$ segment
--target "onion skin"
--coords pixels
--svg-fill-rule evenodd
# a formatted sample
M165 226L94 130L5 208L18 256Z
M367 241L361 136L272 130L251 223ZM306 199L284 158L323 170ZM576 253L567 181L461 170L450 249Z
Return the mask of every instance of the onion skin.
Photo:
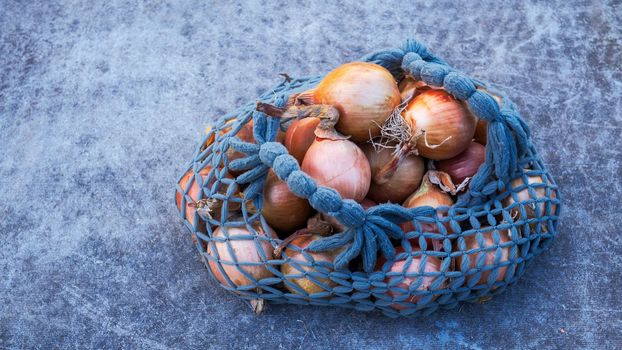
M244 142L252 143L256 143L253 132L253 120L251 119L241 128L235 136ZM229 164L234 160L246 157L247 155L241 152L237 151L230 146L226 153ZM277 134L276 141L283 143L285 137L285 133L279 130ZM234 176L238 176L247 170L236 171L230 170L228 171ZM221 131L221 135L226 133L230 131L232 127L227 127Z
M427 175L424 178L420 187L417 191L407 198L402 205L406 208L414 208L422 206L430 206L434 208L445 206L450 206L454 204L454 202L450 195L446 193L430 182ZM423 232L440 233L437 224L420 222L421 227ZM415 226L411 220L400 224L400 226L405 233L415 230ZM426 242L429 251L430 246L437 248L440 248L440 241L426 238ZM452 232L449 223L445 223L445 227L448 233ZM419 242L414 242L410 241L418 246ZM439 218L444 214L438 213Z
M291 259L303 262L298 264L296 269L291 263L284 263L281 267L281 271L284 275L293 274L291 275L304 274L299 269L301 269L306 272L320 272L312 266L306 266L305 262L309 264L312 263L299 251L292 249L291 246L295 246L301 249L307 248L310 243L323 237L316 234L309 234L298 237L290 243L285 251L285 255ZM295 284L309 294L319 293L327 291L321 286L317 284L307 277L301 277L297 278L291 277L285 279ZM336 250L321 252L306 252L312 257L314 262L321 262L332 263L335 258L342 250L337 248ZM338 284L328 278L316 278L319 282L331 288ZM290 292L297 294L302 294L297 290L286 283L285 286ZM322 272L326 269L324 266Z
M421 183L425 170L425 166L424 162L420 157L410 154L400 159L394 170L382 179L377 178L381 169L393 159L393 150L388 148L381 148L376 150L372 144L366 144L361 147L369 162L371 171L372 179L367 197L378 203L384 203L388 202L397 203L401 203L418 188Z
M319 213L315 215L319 218L318 219L326 222L330 224L333 228L333 232L338 233L345 231L348 228L342 224L334 217L323 213ZM372 200L366 198L359 204L366 210L378 204Z
M352 199L358 202L362 201L365 197L369 189L371 181L371 172L369 163L361 149L352 142L348 140L339 140L321 139L317 138L311 146L304 158L301 169L316 180L319 185L330 187L336 190L343 198Z
M406 259L394 261L387 272L394 272L408 274L419 274L422 256L413 256L409 265L405 272ZM417 282L419 277L394 276L385 278L384 282L388 283L397 279L402 279L395 287L408 290L411 285ZM424 270L425 273L441 272L441 259L428 255ZM428 290L435 281L441 277L437 276L423 276L420 284L416 290L421 291ZM411 295L400 303L411 303L415 304L424 297L422 295ZM383 266L387 260L383 255L378 260L376 267L376 271L382 271ZM387 295L395 298L405 295L400 291L388 290ZM409 307L399 304L391 304L390 306L399 311ZM397 254L404 252L404 248L399 247L395 249ZM443 289L443 282L438 288ZM431 301L436 300L436 296L430 300Z
M546 202L539 202L532 205L525 205L527 217L523 217L518 206L510 210L511 214L515 219L513 220L526 220L544 216L546 213ZM517 201L519 202L547 198L546 193L546 187L542 186L540 187L535 187L534 189L536 196L532 197L527 187L524 188L516 192ZM533 176L527 176L527 184L545 184L544 179L538 175ZM524 178L520 177L512 180L510 183L511 188L515 189L525 185ZM506 209L510 206L515 203L515 201L511 194L502 200L502 204ZM551 199L557 199L557 194L555 190L551 190ZM554 214L557 209L556 204L551 204L551 210ZM526 172L531 171L528 169L523 170ZM552 184L548 180L548 185Z
M293 121L289 127L285 135L284 145L292 156L297 159L299 164L303 162L305 154L316 138L314 132L321 120L317 118L306 118L304 119Z
M469 270L476 268L478 258L481 254L485 254L485 261L484 266L490 266L494 265L496 250L493 238L492 228L489 228L491 231L481 233L484 239L484 246L480 247L477 241L477 236L474 234L464 237L466 248L465 252L473 249L492 248L483 252L478 252L466 253L455 258L456 270L461 270L461 266L465 254L469 256ZM499 231L499 243L501 244L509 242L512 240L508 230ZM504 262L509 260L510 247L508 246L501 249L501 258L499 262ZM481 272L481 276L476 285L487 284L487 280L492 270ZM503 281L507 272L507 265L498 269L499 271L497 275L496 281ZM474 273L466 277L466 282L469 283L476 277ZM457 241L454 251L460 251ZM468 271L462 271L466 273Z
M350 136L354 142L361 142L380 135L380 127L390 116L393 111L401 102L400 92L394 78L388 70L377 64L365 62L352 62L340 66L328 73L322 81L311 91L302 94L301 99L304 101L335 106L339 110L340 116L339 121L336 126L337 131Z
M268 174L264 188L263 195L264 200L261 213L270 227L281 233L284 232L290 233L296 229L304 226L312 213L312 209L307 200L296 196L289 190L287 183L280 180L272 170Z
M480 167L485 162L486 152L485 147L476 142L471 142L467 149L463 152L455 157L437 162L437 169L442 171L450 175L452 180L456 184L460 184L467 178L471 178L476 174Z
M424 81L416 81L411 76L407 76L400 82L398 86L399 88L402 102L406 101L412 98L421 92L430 89L430 87L426 85Z
M208 244L207 254L215 259L217 251L220 261L225 262L232 262L234 261L227 245L230 244L234 255L239 263L258 263L265 262L261 258L255 239L251 238L243 239L231 239L227 241L214 241L213 243L216 253L212 248L212 244ZM229 286L228 282L220 271L218 265L220 265L235 287L240 287L255 283L244 275L239 269L245 271L257 280L274 276L271 272L267 269L265 265L234 265L225 263L221 263L215 260L208 260L208 266L217 280L224 286ZM263 251L267 260L274 259L273 254L273 248L268 240L257 239L259 246ZM251 235L250 231L245 227L228 227L227 230L229 236ZM214 239L223 239L226 237L222 227L218 227L213 234ZM261 236L268 237L263 230L258 227L254 230ZM275 233L270 229L270 238L276 238Z
M474 140L478 143L485 146L487 143L487 130L488 124L485 120L479 119L478 119L474 136Z
M444 90L431 90L424 91L413 99L402 113L403 120L415 130L426 133L417 138L416 148L421 156L434 160L449 159L463 152L468 146L474 135L476 123L476 118L457 100ZM430 147L425 143L426 137Z

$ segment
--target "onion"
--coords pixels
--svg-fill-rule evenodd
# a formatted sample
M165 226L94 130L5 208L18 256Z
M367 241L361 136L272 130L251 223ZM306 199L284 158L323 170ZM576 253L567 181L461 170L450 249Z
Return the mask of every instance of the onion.
M250 230L246 227L230 227L224 228L221 226L216 229L213 234L213 243L208 245L207 254L213 259L208 259L208 266L215 277L222 285L229 286L225 276L220 272L219 265L223 269L225 273L233 283L233 287L240 287L256 283L247 277L242 271L246 272L256 280L272 277L273 273L267 269L265 262L274 258L272 246L268 238L276 238L275 232L270 229L269 235L258 225L254 225L254 230L257 234L257 238L253 238ZM225 234L224 229L227 231L229 238ZM266 260L262 259L261 254L265 256ZM233 264L237 260L237 265Z
M353 62L339 66L328 74L324 78L315 88L299 95L298 100L308 104L322 104L333 105L339 110L340 118L336 128L339 132L351 136L353 141L360 142L367 140L380 134L380 127L390 116L394 110L400 103L400 93L396 82L390 72L382 66L373 63L361 62Z
M235 136L242 141L250 143L256 143L253 132L253 120L251 119L241 128ZM246 157L247 155L241 152L237 151L231 146L226 152L226 153L229 164L234 160ZM285 139L285 133L279 130L277 134L277 141L282 143ZM246 171L246 170L237 171L229 170L233 176L238 176ZM221 134L225 134L231 130L231 127L225 127L221 132Z
M312 213L312 209L307 200L296 196L290 191L287 184L279 179L272 170L267 177L263 192L263 206L261 212L267 223L273 228L279 232L290 232L305 225Z
M472 178L476 174L480 167L485 161L486 148L480 144L475 142L471 142L467 149L460 154L452 158L440 161L437 164L437 169L443 171L451 176L452 181L457 184L460 184L468 178Z
M419 189L405 200L402 207L409 208L414 208L424 206L430 206L434 208L453 205L453 200L451 196L441 190L436 186L430 182L428 174L426 174ZM436 223L432 223L420 222L422 232L435 233L440 233ZM400 225L404 233L410 232L415 230L415 226L412 221L407 221ZM426 244L433 247L434 250L440 250L441 246L441 241L433 239L426 238ZM444 225L448 232L452 231L448 222ZM438 217L444 216L442 213L437 213ZM414 242L410 241L418 246L419 246L419 242Z
M333 229L333 232L337 232L337 233L345 231L348 228L345 226L334 217L324 213L318 213L313 217L316 220L320 220L330 224ZM378 204L372 200L366 198L359 204L366 210Z
M377 202L374 201L368 198L366 198L360 203L365 210L366 210L372 207L377 205Z
M481 233L484 240L484 245L480 246L477 241L477 234L463 236L466 248L463 254L456 257L456 270L462 270L463 273L467 274L466 279L468 284L476 277L473 269L476 269L478 260L483 258L479 258L484 254L484 267L495 266L495 258L497 250L500 249L501 253L501 258L499 262L504 262L509 260L510 247L497 248L494 242L492 228L488 227L490 231ZM512 240L508 230L499 230L499 244L510 242ZM492 270L486 270L481 273L480 278L476 284L486 284ZM496 281L503 281L507 272L507 265L498 269L498 273ZM469 263L468 270L463 270L462 266L464 255L469 255ZM484 251L467 253L476 249L484 249ZM455 251L460 251L457 241ZM486 228L481 229L486 231Z
M321 185L331 187L337 191L343 198L352 199L358 202L362 201L365 197L369 189L371 180L371 172L369 163L360 148L352 142L348 140L336 140L315 138L316 139L307 152L302 163L301 169L316 180Z
M418 188L420 184L425 171L425 165L423 160L419 157L411 153L397 152L389 148L381 147L377 149L371 144L365 144L362 149L370 164L372 179L367 197L379 203L391 202L396 203L401 203Z
M432 285L438 278L442 278L440 275L436 276L424 276L421 272L422 256L413 256L408 266L406 267L407 259L403 259L391 262L389 267L387 273L399 273L399 275L385 278L384 282L392 285L386 294L394 298L403 297L405 293L400 291L395 291L394 288L401 288L408 292L413 284L418 284L417 291L424 291L429 290ZM428 274L441 272L441 260L432 256L427 256L427 260L423 269L423 273ZM403 310L409 307L402 304L410 303L415 304L422 299L425 295L411 295L405 299L390 305L393 308L397 310ZM382 255L378 260L376 267L376 271L384 271L383 266L388 260ZM401 246L396 249L396 255L405 252ZM444 288L444 282L439 285L438 289ZM433 301L438 296L434 296L429 302ZM407 274L411 276L404 276Z
M415 97L402 113L402 117L408 128L412 130L412 141L416 140L416 148L421 156L435 160L449 159L463 152L468 146L474 136L476 119L461 103L444 90L427 90Z
M478 120L476 126L474 137L474 140L478 143L485 146L487 143L487 128L488 124L485 120L479 119Z
M516 202L531 202L531 203L522 205L524 206L527 218L523 216L518 205L510 209L511 216L520 220L526 220L541 217L546 215L546 209L547 203L546 199L548 199L546 192L547 186L552 186L550 181L545 182L543 178L539 175L530 176L526 174L527 184L531 186L536 196L532 196L529 191L529 187L525 187L525 182L522 177L514 179L510 182L510 186L515 194L510 194L502 200L503 207L507 209ZM556 190L551 190L550 199L556 199L557 195ZM557 208L556 204L551 203L551 212L555 213ZM524 169L524 172L528 174L531 169ZM513 196L516 196L516 201Z
M191 168L184 175L179 182L180 186L185 193L187 188L187 195L191 198L186 201L185 218L190 224L194 226L195 213L198 208L205 207L207 213L211 215L216 215L218 220L221 220L220 215L223 201L212 199L203 200L198 203L201 189L195 178L193 176L194 172ZM213 177L207 185L205 182L212 168L208 166L200 170L199 174L204 188L210 188L214 183L217 178ZM176 192L176 202L177 208L181 211L183 193ZM238 202L229 201L228 206L229 210L237 210L242 205ZM221 184L217 192L223 194L227 192L227 185ZM198 227L201 232L205 229L205 224L203 220L199 220ZM230 173L225 176L231 178ZM235 196L240 192L236 191ZM192 181L189 182L192 177Z
M323 237L317 234L307 234L298 237L289 243L285 251L285 255L289 258L281 267L281 272L286 275L285 280L296 285L306 293L311 294L323 292L331 290L319 285L322 284L329 288L335 287L338 284L327 277L316 277L314 276L320 273L324 275L333 271L332 262L341 251L342 249L320 252L306 252L312 259L311 261L299 250L307 248L310 243ZM287 283L284 283L285 287L294 294L301 294L299 290ZM317 264L318 262L322 262L322 268L318 270L313 264ZM314 275L313 279L308 275ZM297 249L291 247L293 246L297 247ZM319 284L313 280L319 281Z
M320 122L320 119L316 118L304 118L306 119L294 120L287 130L285 137L284 145L292 156L298 160L299 164L301 164L307 151L315 139L314 131Z
M408 101L419 93L426 90L430 89L430 87L426 85L424 81L418 81L409 76L407 76L400 82L398 86L399 88L402 102Z

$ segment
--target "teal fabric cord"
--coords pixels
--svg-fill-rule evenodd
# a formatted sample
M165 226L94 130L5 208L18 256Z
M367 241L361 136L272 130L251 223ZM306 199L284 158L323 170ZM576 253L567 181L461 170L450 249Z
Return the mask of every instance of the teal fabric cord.
M500 293L519 279L530 261L549 247L555 238L560 207L560 193L553 179L546 170L531 141L529 128L520 117L515 105L504 94L500 105L488 92L492 89L454 69L415 40L408 40L402 47L373 53L361 59L387 68L397 80L409 76L446 91L465 104L474 115L488 123L488 143L486 147L486 161L454 206L440 208L422 207L408 209L396 204L381 204L366 210L357 202L343 198L333 189L318 185L315 180L301 170L298 162L277 139L281 121L255 110L254 101L222 119L202 138L188 167L192 174L187 183L176 187L176 197L181 199L180 214L186 225L196 237L198 250L209 266L210 273L225 277L218 283L247 300L261 298L276 303L335 305L366 311L377 309L391 317L426 315L440 308L453 308L463 301L472 302ZM346 229L342 232L314 241L295 258L285 255L272 259L263 255L261 264L274 276L257 280L242 267L253 264L219 257L215 244L227 243L230 256L236 256L229 243L233 240L253 240L258 248L266 240L275 248L281 241L275 238L257 235L257 227L270 231L260 213L263 203L263 188L270 169L298 196L308 200L313 209L336 218ZM257 100L284 107L289 95L313 88L322 77L285 80ZM206 199L223 201L216 216L197 210L192 221L187 219L186 205L196 200ZM234 283L227 274L227 266L236 266L252 283L241 286ZM291 281L300 277L309 278L323 291L311 295ZM313 252L339 250L333 263L314 261ZM255 143L241 141L236 135L251 121ZM279 268L288 263L301 272L295 276L284 275ZM227 229L234 227L246 227L252 234L230 236ZM199 198L191 198L188 191L193 181L200 187ZM399 224L410 221L416 229L404 233ZM391 269L392 261L404 261L402 272ZM427 232L422 228L424 223L437 225L437 232ZM433 251L429 240L441 241L442 249ZM227 158L234 150L243 156L231 161ZM241 215L231 216L231 207L240 207ZM215 238L214 232L220 225L224 234ZM411 242L417 242L422 250L412 248ZM229 170L240 174L234 178L228 175ZM438 264L437 270L427 269L431 264ZM380 255L389 262L379 263Z

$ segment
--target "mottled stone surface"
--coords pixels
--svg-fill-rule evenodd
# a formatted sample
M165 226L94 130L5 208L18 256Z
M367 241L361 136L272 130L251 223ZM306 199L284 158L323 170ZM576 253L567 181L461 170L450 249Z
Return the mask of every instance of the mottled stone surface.
M412 348L613 348L622 344L622 248L620 229L622 154L622 6L619 1L576 1L499 2L477 5L472 2L436 1L348 1L339 5L298 1L230 3L226 1L178 1L137 3L122 1L20 1L0 0L0 348L224 348L228 347L281 348L407 347ZM174 184L206 124L272 86L282 71L297 76L317 74L376 49L397 45L410 36L419 39L452 64L477 77L498 83L518 104L533 131L535 141L562 190L565 202L558 239L549 252L537 258L522 280L503 295L483 305L469 305L419 320L392 320L378 314L317 307L277 306L261 317L253 316L244 304L217 287L209 278L172 204Z

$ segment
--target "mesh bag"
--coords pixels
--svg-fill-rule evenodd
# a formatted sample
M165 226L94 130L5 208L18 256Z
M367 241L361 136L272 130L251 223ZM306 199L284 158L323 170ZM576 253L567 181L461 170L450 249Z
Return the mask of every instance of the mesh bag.
M407 76L445 90L466 105L475 116L488 122L486 160L454 205L435 209L430 207L405 208L395 204L382 204L366 209L352 200L344 199L333 189L319 185L301 170L298 163L277 140L282 127L280 121L255 110L255 101L220 119L207 131L176 188L176 204L212 277L224 288L251 302L335 305L364 311L379 310L391 317L427 315L440 308L455 308L459 303L485 300L503 291L518 280L534 257L549 248L555 237L560 207L560 198L557 186L547 171L532 144L528 127L521 119L514 104L503 94L499 104L488 92L491 88L452 68L415 40L408 40L401 48L375 52L361 60L385 66L398 81ZM343 231L321 239L313 239L302 246L290 244L281 254L273 251L281 242L262 217L263 187L271 168L295 195L308 200L312 208L335 218L345 227ZM314 87L323 77L287 79L257 99L279 106L285 106L290 96ZM411 221L413 230L404 233L398 225ZM431 249L429 240L440 242L440 249ZM430 223L438 229L427 232ZM412 242L419 242L416 250Z

